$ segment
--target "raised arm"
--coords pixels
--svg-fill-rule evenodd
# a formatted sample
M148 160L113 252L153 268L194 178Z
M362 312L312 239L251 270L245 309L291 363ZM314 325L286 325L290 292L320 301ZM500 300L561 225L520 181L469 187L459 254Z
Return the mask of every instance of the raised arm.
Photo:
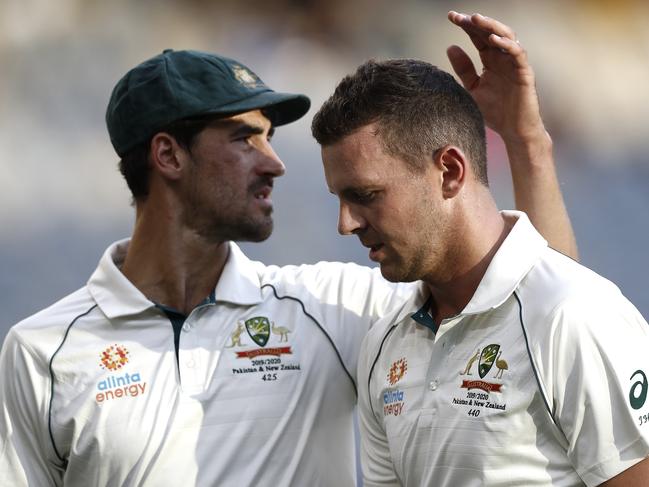
M487 126L499 134L505 144L511 168L516 207L528 214L532 222L552 247L576 259L578 255L574 234L565 206L556 174L551 139L545 128L541 118L533 71L528 62L526 52L521 46L511 28L496 20L477 14L470 16L452 11L447 15L450 21L465 31L478 51L483 67L482 74L478 74L469 56L458 46L449 46L447 53L454 70L464 86L472 95L482 112Z

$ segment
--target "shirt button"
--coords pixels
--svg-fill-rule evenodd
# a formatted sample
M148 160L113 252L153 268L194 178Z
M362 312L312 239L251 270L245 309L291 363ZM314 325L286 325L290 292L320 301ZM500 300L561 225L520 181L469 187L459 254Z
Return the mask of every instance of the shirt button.
M182 330L186 332L189 332L191 328L191 325L188 323L184 323L182 327Z
M432 392L433 391L437 390L439 384L438 380L434 380L429 383L429 388Z
M193 360L189 360L186 362L186 366L189 368L194 368L195 366L195 361Z

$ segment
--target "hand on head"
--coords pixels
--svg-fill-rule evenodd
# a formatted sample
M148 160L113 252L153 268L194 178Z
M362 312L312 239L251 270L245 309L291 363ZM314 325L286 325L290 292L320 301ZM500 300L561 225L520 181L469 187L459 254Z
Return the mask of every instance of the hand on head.
M450 21L464 30L478 51L483 67L482 74L478 74L474 65L467 53L460 46L452 45L447 50L447 54L454 70L464 86L472 95L483 114L487 126L499 133L504 139L542 137L546 134L541 118L535 86L534 73L528 61L526 52L520 44L513 30L505 24L480 14L467 15L452 11L447 15Z

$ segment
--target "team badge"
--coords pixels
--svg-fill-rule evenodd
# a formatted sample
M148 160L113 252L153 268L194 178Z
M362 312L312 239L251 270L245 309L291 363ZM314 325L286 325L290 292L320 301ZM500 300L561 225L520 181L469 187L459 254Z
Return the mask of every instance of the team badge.
M271 326L267 317L254 317L245 321L245 326L248 333L251 338L258 346L263 347L266 345L269 339L271 331Z
M407 360L404 358L402 358L397 361L393 362L391 366L387 375L387 378L390 385L393 386L404 376L407 371Z
M478 371L480 378L484 378L491 369L496 359L500 346L499 344L490 344L483 348L482 352L479 359L478 366Z
M105 349L100 355L100 367L107 370L114 371L121 368L128 363L129 359L128 357L129 353L126 347L115 344Z
M238 82L247 87L255 87L259 85L259 80L254 74L244 67L239 65L236 65L232 67L234 76Z

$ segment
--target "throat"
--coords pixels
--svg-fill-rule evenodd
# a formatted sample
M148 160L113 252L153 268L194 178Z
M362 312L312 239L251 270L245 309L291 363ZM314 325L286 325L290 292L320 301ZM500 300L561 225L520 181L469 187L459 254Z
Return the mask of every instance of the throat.
M193 252L182 246L167 246L151 242L146 247L134 239L130 244L121 270L127 279L151 301L169 307L187 315L213 293L222 273L229 254L229 243L225 242L206 252Z

